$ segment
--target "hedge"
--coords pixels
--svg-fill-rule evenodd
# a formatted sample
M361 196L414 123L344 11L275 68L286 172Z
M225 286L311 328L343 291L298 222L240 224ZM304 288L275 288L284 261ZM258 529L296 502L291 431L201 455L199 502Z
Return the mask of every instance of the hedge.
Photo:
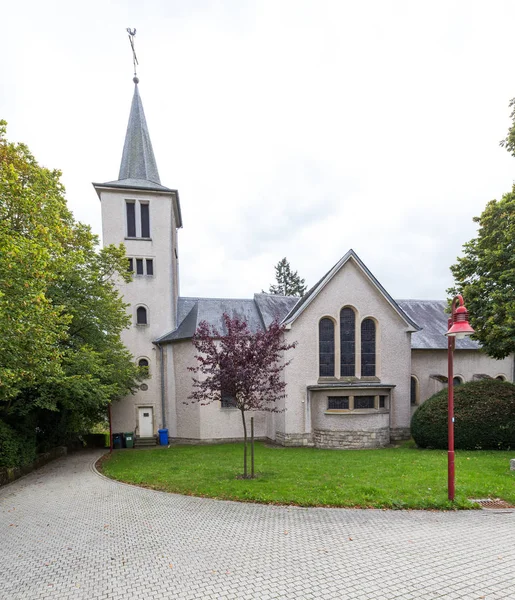
M515 384L491 379L486 379L462 384L454 387L455 449L502 449L507 450L515 448ZM418 407L412 418L411 425L411 433L417 445L424 448L439 448L444 449L448 447L447 421L448 417L448 405L447 388L431 397Z

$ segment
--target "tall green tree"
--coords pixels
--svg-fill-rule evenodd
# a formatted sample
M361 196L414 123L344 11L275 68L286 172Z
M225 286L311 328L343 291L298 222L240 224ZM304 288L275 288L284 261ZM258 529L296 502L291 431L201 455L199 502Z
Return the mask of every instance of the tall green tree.
M508 131L507 135L504 139L500 141L500 146L505 148L511 155L515 157L515 98L512 98L509 103L509 106L512 110L510 117L512 119L512 123Z
M25 145L9 143L5 138L6 124L2 121L0 125L0 332L0 405L6 409L23 388L36 385L50 376L58 376L61 372L60 366L61 350L59 345L67 336L67 319L62 313L62 307L53 303L47 295L48 286L56 279L64 249L72 240L72 217L66 207L63 187L59 180L60 172L41 168Z
M306 290L305 280L300 278L297 271L293 272L285 256L275 267L276 275L276 284L270 284L269 293L277 295L292 296L303 296Z
M61 442L73 432L83 431L103 415L108 403L133 391L143 375L121 342L120 333L129 323L125 305L116 288L116 278L130 279L123 245L98 249L98 239L87 226L76 222L67 207L59 171L42 168L24 144L7 142L5 122L0 122L0 332L0 466L5 447L16 448L16 433L34 439L37 430L43 446Z
M462 293L470 316L470 322L476 332L475 336L480 342L487 353L494 358L501 359L515 351L515 184L510 192L504 195L500 201L494 200L489 202L480 217L475 217L474 221L479 224L477 237L463 245L463 254L451 268L455 281L455 286L447 291L452 294Z

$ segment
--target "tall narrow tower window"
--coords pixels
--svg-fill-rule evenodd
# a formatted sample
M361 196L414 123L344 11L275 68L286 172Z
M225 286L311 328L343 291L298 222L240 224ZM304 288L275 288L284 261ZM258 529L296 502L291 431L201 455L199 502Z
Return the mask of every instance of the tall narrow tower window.
M135 202L126 202L127 224L127 237L136 237L136 223L135 206Z
M149 203L140 203L141 217L141 237L145 238L149 238L150 236L149 209Z
M136 274L138 275L142 275L144 274L143 265L143 259L136 258Z
M153 260L151 259L146 259L146 272L147 276L151 276L154 274L153 271Z

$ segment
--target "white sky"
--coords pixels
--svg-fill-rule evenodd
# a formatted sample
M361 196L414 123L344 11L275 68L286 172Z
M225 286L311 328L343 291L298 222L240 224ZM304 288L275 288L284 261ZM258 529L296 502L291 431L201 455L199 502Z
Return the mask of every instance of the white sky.
M472 217L481 213L487 201L510 191L515 174L515 161L499 144L510 124L508 102L515 94L513 43L514 1L506 1L286 0L257 1L157 0L134 1L0 0L2 31L0 38L0 117L8 121L8 139L27 143L41 164L62 170L68 201L76 217L101 234L100 205L91 183L117 179L133 90L131 53L125 27L135 27L141 94L162 183L179 191L184 224L179 236L181 295L250 297L274 282L274 265L285 255L295 270L312 286L351 246L395 298L442 298L452 281L449 269L464 244L476 234Z

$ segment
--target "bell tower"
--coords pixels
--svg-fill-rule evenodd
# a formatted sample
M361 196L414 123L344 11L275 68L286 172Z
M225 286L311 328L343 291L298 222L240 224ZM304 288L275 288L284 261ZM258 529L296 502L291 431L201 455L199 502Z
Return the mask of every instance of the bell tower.
M166 423L165 409L161 391L161 381L164 373L154 341L176 327L177 303L179 291L178 268L177 231L182 225L178 191L162 185L160 179L138 87L139 79L134 75L134 90L118 179L104 183L93 183L101 203L103 241L104 245L125 243L129 269L134 274L131 283L119 282L119 289L128 307L132 325L122 333L122 340L138 364L148 365L150 377L136 394L112 405L113 432L135 431L138 437L153 437Z

